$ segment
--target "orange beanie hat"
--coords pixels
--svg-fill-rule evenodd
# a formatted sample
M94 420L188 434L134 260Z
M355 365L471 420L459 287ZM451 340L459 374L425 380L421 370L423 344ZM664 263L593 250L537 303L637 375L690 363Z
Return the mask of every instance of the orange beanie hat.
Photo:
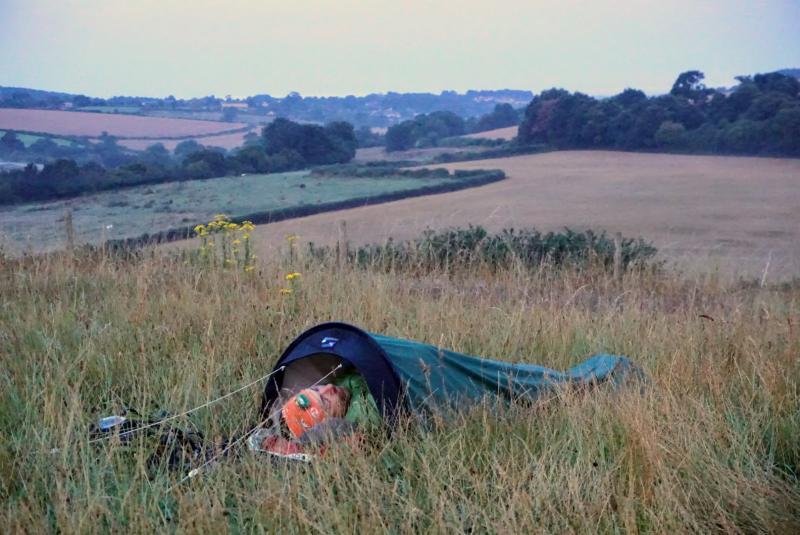
M320 423L327 419L320 395L315 391L311 389L304 389L287 401L281 410L282 417L289 431L297 438L301 436L309 429L315 425Z

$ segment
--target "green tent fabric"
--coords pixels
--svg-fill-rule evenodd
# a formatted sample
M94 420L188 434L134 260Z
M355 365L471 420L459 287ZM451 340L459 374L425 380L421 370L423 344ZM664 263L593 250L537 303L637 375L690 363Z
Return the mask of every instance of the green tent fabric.
M567 383L585 385L609 381L617 385L632 373L639 375L640 371L625 357L599 353L563 373L533 364L516 364L466 355L427 344L374 334L370 334L386 353L403 384L406 402L412 410L432 410L460 405L466 402L478 402L490 395L507 400L516 399L534 399L550 387Z
M555 386L564 384L585 385L606 382L618 385L631 376L644 377L643 372L626 357L600 353L563 372L532 364L517 364L467 355L419 342L370 333L344 323L324 323L307 330L291 343L277 362L263 396L262 413L266 415L281 393L295 391L333 374L333 379L354 370L363 377L380 413L390 423L401 411L429 412L470 402L476 403L488 398L534 400Z

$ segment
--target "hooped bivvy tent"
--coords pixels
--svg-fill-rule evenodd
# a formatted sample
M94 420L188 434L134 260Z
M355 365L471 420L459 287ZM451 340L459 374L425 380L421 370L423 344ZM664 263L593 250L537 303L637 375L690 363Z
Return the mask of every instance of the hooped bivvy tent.
M598 353L563 373L534 364L515 364L470 356L422 343L369 333L351 325L332 322L312 327L294 340L280 357L265 388L262 404L262 413L265 418L291 396L310 385L332 382L338 375L354 369L363 376L385 420L390 423L402 412L434 411L457 403L476 402L492 396L507 400L518 399L534 400L544 391L558 385L568 384L587 385L607 381L617 384L630 375L641 376L642 372L626 357Z

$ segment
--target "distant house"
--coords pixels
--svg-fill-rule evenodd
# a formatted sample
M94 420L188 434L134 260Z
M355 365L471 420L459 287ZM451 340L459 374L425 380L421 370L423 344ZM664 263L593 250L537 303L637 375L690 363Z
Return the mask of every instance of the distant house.
M230 102L222 101L220 104L222 109L229 108L234 108L240 110L246 110L248 107L247 103L243 102Z

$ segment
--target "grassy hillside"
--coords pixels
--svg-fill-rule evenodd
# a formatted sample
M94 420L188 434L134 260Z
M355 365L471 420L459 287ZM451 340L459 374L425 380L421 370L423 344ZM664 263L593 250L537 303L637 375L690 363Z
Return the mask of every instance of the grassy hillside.
M685 532L796 532L800 527L800 328L800 287L723 286L715 277L685 278L669 273L628 273L619 284L601 269L485 269L477 264L447 273L415 270L387 273L304 261L301 255L263 254L253 272L207 268L182 256L146 251L134 258L116 258L99 253L0 260L0 353L3 387L0 391L0 522L11 532L203 531L326 532L585 532L610 531ZM642 393L636 388L615 393L601 388L582 395L565 391L531 406L513 406L503 412L477 407L426 430L406 421L392 438L354 453L346 447L332 449L324 460L310 466L274 465L248 453L232 456L193 480L176 486L181 475L146 464L155 444L148 439L129 446L87 444L87 428L96 418L132 406L149 415L165 408L177 414L266 374L286 344L308 327L324 320L349 321L372 331L429 342L470 354L564 368L599 350L628 355L645 369L653 383ZM260 393L254 388L186 419L212 437L243 432L256 420ZM288 283L284 275L297 271L302 275Z

